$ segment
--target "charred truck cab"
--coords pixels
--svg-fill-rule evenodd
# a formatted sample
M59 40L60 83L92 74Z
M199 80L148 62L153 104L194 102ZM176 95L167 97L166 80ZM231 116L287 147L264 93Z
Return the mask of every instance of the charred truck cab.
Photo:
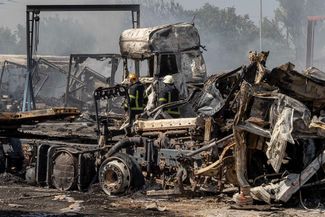
M123 31L120 37L120 49L123 60L123 79L127 78L130 71L135 71L140 78L140 81L150 86L152 91L148 94L149 99L147 110L157 107L157 94L162 84L162 78L167 75L172 75L175 81L175 84L180 93L180 98L186 98L190 95L189 84L202 84L206 78L206 68L201 49L200 39L198 31L193 24L185 23L179 23L171 25L165 25L147 28L130 29Z

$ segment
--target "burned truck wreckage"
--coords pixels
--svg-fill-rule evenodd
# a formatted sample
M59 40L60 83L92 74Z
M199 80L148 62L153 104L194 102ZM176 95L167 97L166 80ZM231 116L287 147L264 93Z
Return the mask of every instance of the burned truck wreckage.
M147 195L179 195L198 192L219 193L231 188L240 190L233 196L237 204L246 205L258 201L270 204L287 202L304 196L303 192L309 191L308 197L317 196L324 193L320 190L325 182L325 80L321 79L324 73L314 68L309 68L303 73L295 72L293 63L287 63L271 70L266 68L268 52L249 52L250 64L226 73L216 74L206 78L206 71L198 31L192 24L181 23L150 28L129 29L123 32L120 38L121 56L113 56L123 61L123 79L126 79L132 65L147 89L148 101L145 111L132 121L123 112L122 103L130 101L127 87L124 81L116 86L113 82L104 87L98 87L93 93L95 114L90 122L82 121L60 124L50 132L45 131L52 122L39 123L48 119L39 117L45 113L40 111L29 115L25 113L1 113L1 172L10 172L25 176L28 182L37 185L54 187L61 190L86 190L97 181L104 192L110 195L121 195L140 190L146 191ZM180 91L181 100L161 105L157 104L158 92L165 74L171 74L176 80L175 84ZM79 109L65 107L55 110L50 119L81 119ZM164 110L179 105L181 112L181 118L171 118ZM147 75L142 75L139 71L145 71ZM73 88L81 86L76 84Z

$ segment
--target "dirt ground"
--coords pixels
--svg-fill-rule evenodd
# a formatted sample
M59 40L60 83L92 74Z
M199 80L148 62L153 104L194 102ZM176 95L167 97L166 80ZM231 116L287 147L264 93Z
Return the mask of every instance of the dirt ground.
M188 216L199 217L203 216L210 217L230 217L234 216L253 217L312 217L325 216L325 209L308 210L288 208L284 209L280 208L273 208L267 211L238 210L230 208L232 204L231 198L226 195L212 196L208 197L180 198L155 198L146 196L138 191L132 195L120 197L110 197L101 192L98 186L93 187L91 192L81 193L83 192L64 192L54 189L30 186L18 180L14 181L8 179L0 182L0 216L48 217L49 216Z

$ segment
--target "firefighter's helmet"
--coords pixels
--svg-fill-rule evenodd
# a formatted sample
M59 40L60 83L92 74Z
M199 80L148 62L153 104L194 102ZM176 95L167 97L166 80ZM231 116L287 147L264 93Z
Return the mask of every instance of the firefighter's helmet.
M170 75L166 75L163 80L163 83L168 84L173 84L174 82L174 78Z
M129 76L128 77L130 82L133 83L137 82L138 78L136 74L134 73L129 73Z

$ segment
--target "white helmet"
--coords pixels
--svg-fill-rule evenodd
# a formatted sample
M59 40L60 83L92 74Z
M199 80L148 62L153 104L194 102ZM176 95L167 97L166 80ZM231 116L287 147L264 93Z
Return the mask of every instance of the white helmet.
M174 78L170 75L166 75L163 80L163 83L168 84L173 84L174 82Z

